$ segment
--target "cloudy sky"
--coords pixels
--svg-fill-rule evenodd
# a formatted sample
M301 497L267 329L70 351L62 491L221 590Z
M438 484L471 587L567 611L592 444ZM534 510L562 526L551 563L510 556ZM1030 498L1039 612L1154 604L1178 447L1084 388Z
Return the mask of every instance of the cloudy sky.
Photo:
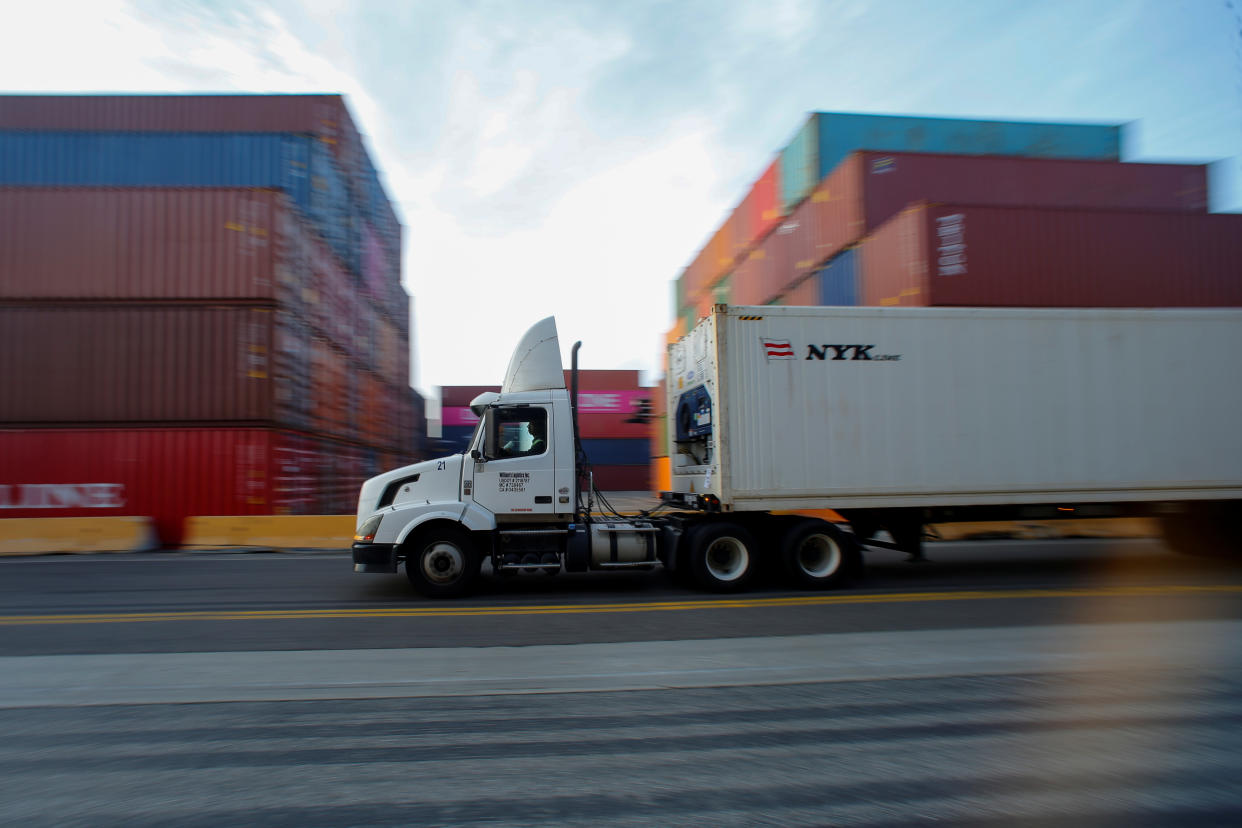
M539 2L270 0L266 2L172 2L168 0L99 0L92 2L6 3L0 42L0 83L9 91L150 91L343 92L349 101L405 225L404 281L414 300L416 386L434 396L438 385L499 383L511 347L524 329L543 316L556 314L564 350L581 338L583 367L655 369L672 313L671 283L811 110L1133 123L1126 133L1126 160L1223 160L1214 170L1213 208L1242 210L1242 0L705 0L701 2Z

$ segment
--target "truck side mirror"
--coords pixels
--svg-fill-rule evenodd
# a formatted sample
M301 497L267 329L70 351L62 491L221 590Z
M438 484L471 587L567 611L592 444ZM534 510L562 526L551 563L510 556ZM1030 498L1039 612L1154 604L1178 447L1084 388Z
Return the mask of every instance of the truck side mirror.
M481 461L482 457L481 452L477 449L472 449L470 453L471 458L476 461Z

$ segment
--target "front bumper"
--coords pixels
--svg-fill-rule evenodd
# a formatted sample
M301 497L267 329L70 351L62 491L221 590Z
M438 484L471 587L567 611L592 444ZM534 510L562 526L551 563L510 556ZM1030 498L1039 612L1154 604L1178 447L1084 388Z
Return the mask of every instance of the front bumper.
M384 544L356 542L352 546L352 553L354 564L354 571L358 573L393 573L397 571L398 565L397 547L393 544Z

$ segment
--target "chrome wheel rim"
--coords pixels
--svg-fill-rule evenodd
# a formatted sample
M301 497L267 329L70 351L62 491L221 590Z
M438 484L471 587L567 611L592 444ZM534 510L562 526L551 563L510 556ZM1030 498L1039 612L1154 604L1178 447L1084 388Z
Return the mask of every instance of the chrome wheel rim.
M423 574L428 581L437 584L449 584L459 579L464 571L465 567L465 559L462 550L452 543L445 541L440 541L431 545L425 550L421 560L421 569Z
M737 580L745 574L749 563L749 554L746 546L733 537L724 537L713 542L706 551L705 558L706 568L713 578L720 581L729 582Z
M825 534L814 534L805 539L797 549L796 561L800 571L813 578L825 578L835 573L841 565L842 557L840 546L835 540Z

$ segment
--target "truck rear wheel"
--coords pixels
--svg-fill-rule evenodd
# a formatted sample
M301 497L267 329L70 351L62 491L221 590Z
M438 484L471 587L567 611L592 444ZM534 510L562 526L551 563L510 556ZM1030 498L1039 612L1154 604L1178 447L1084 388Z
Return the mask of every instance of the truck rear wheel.
M784 571L797 586L807 589L824 589L841 585L858 566L860 559L857 543L848 535L827 521L807 520L798 523L788 529L781 538L780 555Z
M417 535L409 551L406 561L407 577L415 589L424 596L435 598L459 597L469 592L478 576L481 562L474 544L468 533L463 530L450 527L430 529Z
M733 592L742 590L748 585L755 571L755 552L757 545L751 533L739 525L728 523L715 523L696 527L690 540L690 571L695 584L702 589L717 592Z

